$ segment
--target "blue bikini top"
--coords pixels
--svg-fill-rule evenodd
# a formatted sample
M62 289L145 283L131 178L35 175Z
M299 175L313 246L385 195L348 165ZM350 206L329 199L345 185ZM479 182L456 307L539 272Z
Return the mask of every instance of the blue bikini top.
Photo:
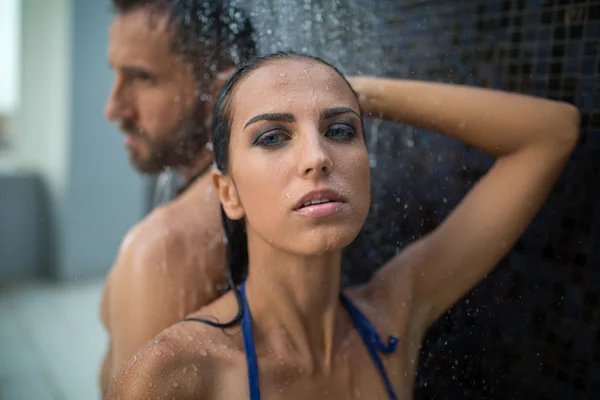
M379 356L378 352L386 354L392 353L396 350L398 342L398 338L393 335L389 337L387 344L383 343L379 335L374 327L370 322L350 300L344 293L340 293L340 299L344 307L349 313L353 323L360 335L384 381L390 400L396 400L397 398ZM260 390L259 383L258 366L252 330L251 315L246 295L245 286L245 280L241 285L240 290L243 303L243 314L241 323L245 350L248 373L248 380L250 396L250 400L260 400Z

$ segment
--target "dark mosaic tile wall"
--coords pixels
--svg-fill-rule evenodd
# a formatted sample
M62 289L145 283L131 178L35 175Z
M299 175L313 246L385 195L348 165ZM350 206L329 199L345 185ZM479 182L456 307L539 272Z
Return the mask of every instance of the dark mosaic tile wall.
M396 76L485 86L543 96L576 104L582 112L582 136L576 151L546 205L511 253L488 278L435 324L429 333L421 358L416 391L417 399L600 399L600 149L600 0L529 0L495 1L392 0L374 2L373 6L387 25L386 52L393 57L392 64L398 66ZM490 164L488 157L433 134L394 127L388 127L399 131L396 139L377 142L371 150L378 157L373 179L375 204L364 231L346 254L346 269L353 282L365 280L374 269L411 240L427 232L439 222ZM386 129L372 125L371 130L375 133Z

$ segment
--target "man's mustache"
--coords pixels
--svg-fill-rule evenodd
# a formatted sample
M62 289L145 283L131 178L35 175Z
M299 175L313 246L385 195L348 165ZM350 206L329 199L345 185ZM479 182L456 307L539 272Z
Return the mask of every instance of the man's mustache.
M123 121L120 125L120 130L127 133L128 134L137 137L147 137L147 135L144 129L135 125L135 123L127 121Z

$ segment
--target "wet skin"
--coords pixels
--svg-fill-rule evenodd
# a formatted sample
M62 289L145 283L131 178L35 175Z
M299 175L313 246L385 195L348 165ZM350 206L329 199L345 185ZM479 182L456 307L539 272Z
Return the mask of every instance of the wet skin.
M231 219L245 218L250 258L247 291L258 361L261 396L266 399L347 398L388 399L383 382L349 317L339 302L341 249L355 238L368 212L368 158L358 118L358 102L345 82L330 68L312 60L290 59L270 61L245 77L233 93L229 171L214 172L214 183L225 211ZM522 233L544 201L578 140L579 114L572 106L525 96L449 85L373 78L352 78L352 86L358 91L363 112L435 130L497 156L496 163L438 228L408 247L384 265L370 282L348 293L384 338L393 333L401 337L397 351L381 357L398 398L410 399L420 343L430 324L491 271ZM240 327L222 330L190 321L166 329L131 359L112 384L108 398L158 396L211 399L248 399L248 385L246 363ZM237 313L237 304L231 292L192 315L227 322ZM315 188L337 191L335 207L305 214L296 208ZM331 117L331 110L346 110Z

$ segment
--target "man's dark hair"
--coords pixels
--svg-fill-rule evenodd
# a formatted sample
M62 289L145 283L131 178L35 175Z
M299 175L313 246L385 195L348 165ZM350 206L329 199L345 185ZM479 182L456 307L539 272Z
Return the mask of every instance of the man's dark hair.
M216 71L241 64L255 57L256 53L256 48L253 36L253 28L247 13L241 8L237 6L237 0L112 0L113 9L118 13L123 14L142 9L146 9L157 15L167 15L169 25L173 33L173 53L180 55L193 66L197 81L206 82L210 81Z

